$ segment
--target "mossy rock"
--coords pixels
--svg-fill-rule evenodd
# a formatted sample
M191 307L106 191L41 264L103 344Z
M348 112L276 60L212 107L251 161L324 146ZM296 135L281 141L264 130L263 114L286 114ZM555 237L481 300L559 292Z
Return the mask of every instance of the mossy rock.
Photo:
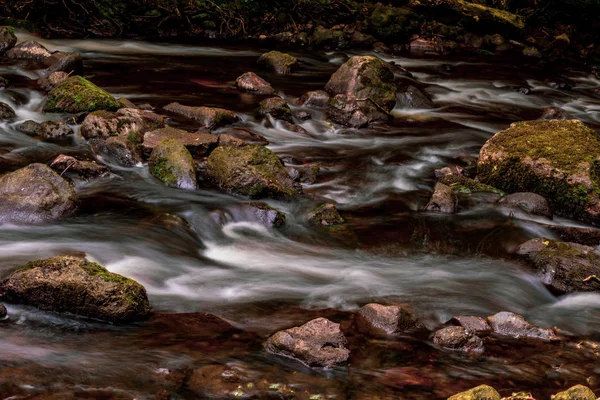
M449 400L500 400L501 398L500 394L496 390L490 386L486 385L481 385L467 391L456 394L447 399Z
M565 391L559 393L552 397L552 400L596 400L596 396L592 390L585 386L581 385L576 385Z
M341 217L336 207L333 203L326 203L318 206L309 211L308 220L312 225L321 226L329 226L342 224L346 221Z
M184 189L197 189L196 171L194 161L190 153L183 144L176 140L171 138L161 141L152 151L149 162L150 172L158 179L168 186Z
M50 91L43 109L44 112L68 113L73 113L90 112L98 110L116 110L121 107L120 103L112 96L108 93L81 76L72 76L61 83L56 87Z
M421 18L409 9L403 8L382 6L378 6L373 11L371 15L370 22L371 28L373 32L378 38L387 42L404 42L410 38L411 34L417 32L421 22Z
M597 133L579 121L542 120L515 123L509 128L494 135L481 149L478 165L478 180L509 193L520 192L533 192L545 197L550 203L556 214L600 225L600 138Z
M15 34L14 28L10 26L0 26L0 55L3 55L7 51L14 47L17 42L17 38Z
M208 156L207 169L208 176L220 187L230 192L237 193L253 198L283 198L292 196L301 192L300 186L295 183L275 153L261 145L249 145L241 147L233 147L219 146Z
M500 196L504 196L504 192L489 185L481 183L473 179L461 175L453 174L449 174L440 178L439 182L450 187L454 195L480 193L492 193Z
M271 51L264 54L258 59L258 63L267 67L273 70L279 74L287 74L297 67L298 63L296 58L288 54L277 51Z
M340 49L345 47L347 43L346 39L343 32L339 30L328 29L322 26L317 26L311 36L310 41L311 45L315 47L329 49Z
M110 272L98 264L76 257L55 257L31 262L13 273L0 284L0 292L4 301L34 306L43 310L58 312L66 312L77 315L112 322L126 322L146 316L150 310L149 302L144 287L135 281Z

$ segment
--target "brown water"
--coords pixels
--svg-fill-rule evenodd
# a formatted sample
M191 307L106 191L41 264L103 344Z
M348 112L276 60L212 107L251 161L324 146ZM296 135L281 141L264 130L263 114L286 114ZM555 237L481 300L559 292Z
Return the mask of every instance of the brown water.
M473 197L470 208L453 216L421 212L435 183L434 169L474 157L490 136L515 121L537 118L544 106L560 106L592 126L600 125L599 81L582 71L563 68L551 69L499 60L388 58L410 70L439 106L433 110L393 110L398 119L394 126L358 131L333 129L312 109L313 120L302 123L309 136L267 126L253 116L260 97L238 93L231 84L242 72L257 70L256 59L265 50L255 44L241 47L97 40L45 42L48 48L83 52L87 77L114 95L159 107L171 102L229 108L244 118L238 125L267 137L272 150L292 164L320 164L318 183L303 186L306 194L335 201L348 223L337 230L314 230L302 218L314 201L269 202L287 214L287 226L279 230L266 228L238 207L246 200L206 187L194 192L168 189L152 178L144 164L129 169L112 165L112 176L76 186L84 204L79 215L51 226L2 226L0 230L0 277L32 259L74 252L84 253L110 270L134 278L146 287L156 316L135 326L108 326L8 304L10 319L0 323L0 398L123 398L152 399L164 389L175 399L207 398L189 389L189 371L207 365L227 365L245 370L254 382L266 382L274 399L291 387L298 398L375 399L442 399L455 392L482 383L493 384L504 396L515 390L530 390L544 398L570 384L583 383L599 389L598 348L588 340L600 340L600 295L588 293L557 297L549 292L530 269L509 256L515 246L532 237L553 237L548 220L493 206L483 197ZM501 311L513 311L544 327L557 326L572 339L556 346L503 342L491 343L484 357L473 358L437 351L425 337L409 337L397 342L367 341L351 333L352 311L369 301L399 301L411 306L432 330L457 314L486 316ZM20 133L14 127L23 120L61 118L40 113L43 96L27 72L10 65L0 65L0 74L12 81L12 88L0 91L0 99L17 110L18 122L0 125L1 167L5 172L35 161L48 162L60 153L89 154L85 140L77 137L65 143L43 143ZM294 362L264 354L260 343L275 330L300 324L318 316L330 317L347 329L352 355L349 366L331 371L311 371ZM292 53L303 62L299 72L285 76L259 72L290 101L307 91L321 88L347 56L339 53ZM181 313L208 312L224 317L242 332L191 321ZM544 81L568 78L575 86L569 91L551 89ZM214 212L226 213L228 224L218 223ZM523 85L533 88L529 96L514 91ZM553 223L571 225L575 222L556 218ZM195 128L184 121L173 121L185 128ZM188 220L188 227L173 216Z

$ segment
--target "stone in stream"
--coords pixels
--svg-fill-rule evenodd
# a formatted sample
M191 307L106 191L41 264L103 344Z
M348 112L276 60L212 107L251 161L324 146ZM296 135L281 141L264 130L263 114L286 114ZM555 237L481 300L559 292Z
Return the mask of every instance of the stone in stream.
M73 214L77 208L78 198L72 186L64 179L46 165L35 163L13 172L0 176L0 223L24 223L33 224L51 222Z
M16 116L16 114L14 110L8 104L1 102L0 103L0 122L3 121L9 121L13 120Z
M448 400L501 400L501 396L495 389L490 386L486 385L481 385L467 391L456 394L448 398Z
M191 132L171 127L166 127L161 129L151 131L144 134L143 145L144 156L148 159L156 146L165 139L173 139L185 146L194 158L199 158L208 156L219 144L219 136L210 133L206 131Z
M224 134L240 139L249 144L255 144L268 145L269 141L261 135L255 133L244 129L237 128L233 128L225 128L217 131L216 133L220 134Z
M440 182L437 182L434 188L434 191L429 201L425 207L425 211L431 211L443 213L452 214L457 211L457 199L451 187Z
M260 56L258 63L274 71L278 74L288 74L299 65L296 58L288 54L277 51L271 51Z
M525 211L530 214L541 216L552 219L552 211L548 202L545 198L535 193L519 192L510 194L499 199L498 203L502 205L517 207Z
M257 222L269 228L276 228L285 225L286 217L283 212L265 203L259 202L251 202L253 203L238 204L229 207L225 210L219 210L211 213L211 218L221 226L231 222L248 221L253 222Z
M302 183L314 184L316 182L318 174L320 170L320 165L302 165L300 166L285 166L288 172L294 181Z
M552 396L552 400L596 400L597 397L591 389L585 386L581 385L577 385L572 387L565 391L557 393L556 395Z
M549 228L560 237L561 240L565 242L571 242L593 247L600 245L600 229L592 227L574 226L550 225Z
M184 145L174 139L165 139L156 146L152 151L149 161L150 172L158 179L168 186L183 189L198 189L198 184L196 178L196 169L195 164L191 155Z
M386 306L375 303L371 303L362 307L358 312L356 316L356 326L361 333L374 337L393 337L412 332L419 331L424 329L423 325L412 311L405 307L401 306Z
M0 56L4 54L7 51L14 47L17 42L17 38L15 34L14 28L7 26L0 26Z
M299 100L299 104L305 107L323 108L327 107L329 103L331 98L327 92L322 90L318 90L316 91L312 91L308 92L301 96Z
M556 107L546 107L542 109L542 113L538 120L572 120L577 119L566 111L560 108Z
M240 90L257 94L264 95L271 95L275 93L275 91L271 85L266 81L254 73L252 72L248 72L236 78L236 87Z
M0 298L8 302L34 306L44 311L66 312L76 315L111 322L127 322L144 317L149 314L150 308L145 288L135 281L110 272L100 265L78 257L55 257L31 262L14 272L0 284Z
M0 303L0 321L7 318L8 312L4 304Z
M186 106L176 102L174 103L170 103L162 108L171 112L199 122L203 128L211 130L222 126L231 124L239 120L239 117L231 111L222 108L204 107L198 107Z
M509 312L500 312L487 318L488 322L491 327L494 334L501 336L517 339L535 339L547 341L558 341L560 340L556 334L550 329L542 329L526 321L522 316Z
M328 116L331 121L353 128L362 128L367 127L371 120L363 111L356 97L351 94L346 95L342 94L338 94L331 98L328 108Z
M283 120L288 122L293 123L293 119L291 110L286 101L279 97L271 97L260 102L260 106L258 110L259 115L265 117L269 116L277 120Z
M68 113L92 112L99 110L116 110L120 108L120 105L116 99L108 93L81 76L71 76L62 82L48 93L47 100L43 107L43 112Z
M47 68L42 70L41 73L44 77L49 77L52 73L63 72L68 74L79 75L83 73L83 59L80 53L76 52L67 52L57 51L42 60L42 62Z
M340 215L334 203L324 203L310 210L307 217L308 222L313 225L320 226L329 226L343 224L345 221Z
M576 243L569 243L541 238L536 238L522 244L517 249L517 254L527 257L536 268L542 279L543 283L553 291L560 294L586 291L600 292L600 252L593 247L581 245Z
M21 132L30 135L34 135L36 131L40 125L41 124L37 122L32 120L28 120L16 126L16 129Z
M490 333L492 329L488 323L485 319L481 317L469 316L454 316L448 323L455 326L460 326L468 331L473 332L477 334L485 334Z
M435 105L431 99L424 91L413 85L404 84L399 86L397 91L396 98L396 105L397 107L413 109L431 109L435 107Z
M396 86L394 80L394 75L389 64L374 56L354 56L336 71L325 86L325 90L336 98L334 103L329 107L335 110L345 109L343 103L348 103L349 110L344 113L334 112L330 117L333 121L344 125L353 126L359 125L352 119L357 119L356 111L360 111L368 123L375 122L386 122L389 118L389 113L396 103Z
M545 197L550 203L556 214L600 225L600 173L600 138L595 131L587 127L580 121L567 121L551 120L549 121L533 121L514 123L509 128L494 135L481 149L478 164L478 179L482 182L493 186L510 193L519 192L533 192Z
M55 139L62 138L69 135L73 135L74 133L73 129L69 125L64 122L56 121L46 121L39 124L34 133L34 134L44 139Z
M71 156L61 154L53 160L49 166L62 176L63 174L72 172L85 179L107 176L110 172L109 168L91 161L81 161Z
M152 112L130 108L121 108L116 112L112 112L103 110L95 111L87 115L81 126L81 134L85 139L102 138L107 138L115 136L121 136L126 138L135 144L141 143L146 132L161 128L165 125L165 118Z
M308 322L300 327L296 327L280 331L269 337L264 346L267 351L274 354L292 358L297 360L310 367L318 367L331 368L346 362L350 355L350 351L346 347L346 338L340 329L339 324L333 322L325 318L318 318Z
M207 173L210 179L221 188L227 191L241 194L253 198L274 198L289 197L301 193L301 186L294 182L277 156L271 150L259 145L250 145L242 147L217 147L209 156L207 162Z
M60 71L51 73L48 77L40 78L37 82L44 91L49 92L58 85L66 80L70 75L65 72Z
M483 341L472 331L467 330L461 326L451 326L440 329L433 334L433 343L438 346L445 349L459 351L467 353L482 353L484 350Z
M52 55L44 46L37 42L33 41L26 41L18 44L8 51L5 55L7 58L25 60L29 60L40 61Z

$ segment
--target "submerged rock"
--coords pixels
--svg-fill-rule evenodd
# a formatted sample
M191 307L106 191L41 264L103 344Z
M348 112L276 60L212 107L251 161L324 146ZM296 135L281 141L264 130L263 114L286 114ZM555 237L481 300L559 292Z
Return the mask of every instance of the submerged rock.
M175 103L171 103L162 108L166 110L193 120L200 122L202 127L211 130L222 126L231 124L239 120L238 116L231 111L222 108L185 106L176 102Z
M291 72L295 68L299 65L296 58L288 54L277 51L271 51L264 54L258 59L258 63L269 68L273 70L279 74L287 74Z
M558 341L560 340L552 330L539 328L525 320L522 316L509 312L501 312L487 318L492 329L493 333L502 336L518 339L538 339L548 341Z
M585 386L581 385L577 385L572 387L565 391L558 393L552 397L552 400L596 400L596 396L592 390Z
M81 316L112 322L128 322L145 316L151 311L144 287L135 281L110 272L98 264L77 257L55 257L31 262L11 275L0 284L0 297L6 301L34 306L47 311L66 312Z
M495 389L487 385L481 385L467 391L456 394L448 398L448 400L501 400L501 396Z
M37 42L33 41L26 41L18 44L8 51L5 55L7 58L40 61L52 55L44 46Z
M313 225L322 226L328 226L337 225L341 224L345 222L343 218L340 215L334 203L326 203L318 206L309 211L308 218L308 222Z
M168 186L183 189L197 189L196 171L194 162L190 153L183 145L174 139L166 139L161 142L153 149L149 162L150 172L158 179Z
M312 367L319 367L330 368L342 364L349 358L350 352L346 347L346 339L338 324L323 318L317 318L301 326L288 329L277 332L266 341L265 345L265 349L272 353L296 359L306 365Z
M548 199L555 213L600 225L600 180L600 137L592 130L579 121L531 121L512 124L510 128L498 133L488 140L481 150L478 165L478 180L508 192L531 192L536 193Z
M358 330L364 334L375 337L392 337L424 329L424 327L413 312L402 306L386 306L376 303L372 303L364 306L359 310L356 316L356 322Z
M542 277L542 282L550 287L554 292L562 294L575 292L592 291L600 292L600 252L593 247L581 245L576 243L568 243L546 239L538 238L529 241L519 246L516 253L528 257Z
M0 103L0 121L9 121L13 120L16 116L16 114L14 110L8 104L1 102Z
M191 132L171 127L164 128L144 133L143 148L145 156L149 157L154 148L161 142L166 139L173 139L186 147L193 157L198 158L207 156L219 145L219 136L204 131L200 132Z
M64 137L69 135L73 135L74 133L73 129L69 125L64 122L54 121L46 121L40 124L39 124L35 131L35 135L45 139L56 139Z
M433 343L436 345L445 349L471 353L480 353L484 351L483 342L473 331L467 330L461 326L450 326L436 331L433 337Z
M111 172L109 168L91 161L81 161L71 156L61 154L53 160L49 166L61 175L65 173L72 172L83 178L87 179L99 177L108 175Z
M17 42L17 38L13 28L9 26L0 26L0 56L4 54L7 51L14 47Z
M238 193L252 198L271 197L289 197L301 192L301 188L294 182L277 156L271 150L259 145L249 145L242 147L218 147L208 156L207 169L207 174L218 186L227 191Z
M281 120L293 123L293 119L291 110L286 101L279 97L271 97L260 102L260 106L258 112L262 116L269 116L277 120Z
M0 177L0 223L40 223L51 222L73 214L77 208L78 198L72 186L47 166L42 164L32 164L26 167Z
M116 110L121 107L117 100L107 92L80 76L71 76L53 89L49 93L43 108L43 112L70 113L90 112L98 110Z
M548 202L544 197L534 193L518 192L502 197L498 202L499 204L517 207L533 215L543 216L548 218L552 218L552 211Z
M266 81L254 73L252 72L247 72L236 79L236 87L240 90L253 93L258 94L270 95L275 93L275 91L271 85Z

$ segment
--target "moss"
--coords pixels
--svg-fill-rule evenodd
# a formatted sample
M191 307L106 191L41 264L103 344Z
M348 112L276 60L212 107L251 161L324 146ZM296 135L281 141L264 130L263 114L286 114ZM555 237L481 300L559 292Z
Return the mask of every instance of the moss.
M169 186L177 184L177 178L173 172L173 168L169 164L167 158L159 158L153 166L152 169L152 174L158 179Z
M297 63L297 59L291 55L277 51L271 51L264 54L259 58L258 62L274 69L277 73L284 74L288 74Z
M98 110L117 110L120 106L119 102L108 93L81 76L72 76L64 81L52 90L48 95L46 103L43 108L43 112L65 112L69 113L90 112Z
M153 150L149 161L151 174L168 186L186 189L195 189L197 186L195 166L192 156L185 146L175 139L165 139L156 146Z
M497 391L493 388L487 385L481 385L477 387L450 397L448 400L499 400L502 398Z
M451 187L453 194L457 194L461 193L465 194L476 193L493 193L504 197L505 193L504 192L489 185L484 184L472 179L463 176L451 174L442 177L439 181L441 183Z
M140 144L142 141L140 133L137 131L132 131L128 133L127 138L127 139L131 144L136 145Z

